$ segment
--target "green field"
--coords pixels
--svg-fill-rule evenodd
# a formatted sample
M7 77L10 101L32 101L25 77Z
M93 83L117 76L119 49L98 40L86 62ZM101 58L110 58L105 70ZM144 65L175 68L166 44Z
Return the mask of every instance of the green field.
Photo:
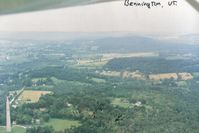
M51 77L51 81L52 80L54 84L59 84L64 82L64 80L57 79L56 77Z
M87 83L85 83L77 81L73 81L61 80L54 77L51 77L51 79L55 85L64 84L68 84L68 86L79 86L90 85Z
M45 126L51 126L57 131L63 131L65 129L69 128L73 126L77 127L81 125L79 121L71 120L57 119L51 119L47 124L46 122Z
M51 119L49 122L44 124L44 126L52 126L55 130L56 131L63 131L65 129L69 128L73 126L77 127L81 125L79 121L72 120L56 119ZM23 128L18 126L14 126L13 128L12 126L12 132L10 133L25 133L26 131L27 130ZM0 133L6 133L6 131L5 127L0 127Z
M199 77L199 72L196 72L194 73L193 74L194 77Z
M129 103L127 102L125 102L123 101L127 99L116 98L112 100L111 104L117 106L124 108L128 108L133 106Z
M98 78L92 78L92 82L93 81L97 83L106 83L106 80Z
M26 131L27 130L23 128L18 126L14 126L13 128L12 126L12 132L10 133L25 133ZM0 127L0 133L6 133L6 131L5 127Z

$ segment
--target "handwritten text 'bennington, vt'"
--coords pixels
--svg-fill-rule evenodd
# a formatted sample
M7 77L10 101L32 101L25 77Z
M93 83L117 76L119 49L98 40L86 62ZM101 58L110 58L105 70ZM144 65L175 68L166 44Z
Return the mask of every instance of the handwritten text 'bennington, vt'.
M153 1L147 2L149 1L145 2L147 1L141 1L143 2L139 1L141 2L135 1L137 2L130 0L125 0L124 3L125 6L138 7L146 7L150 9L153 7L162 7L163 8L164 7L162 3L161 2ZM177 6L177 3L179 3L175 0L171 0L173 1L168 1L168 6Z

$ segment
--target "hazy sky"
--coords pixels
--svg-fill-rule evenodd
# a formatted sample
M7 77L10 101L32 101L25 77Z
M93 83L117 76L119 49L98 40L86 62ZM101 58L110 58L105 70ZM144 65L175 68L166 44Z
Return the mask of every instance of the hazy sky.
M116 32L127 32L143 34L152 34L163 35L172 34L176 35L181 34L192 34L199 33L199 12L195 11L192 7L183 0L178 0L178 7L167 7L167 0L161 0L164 1L164 8L159 7L148 9L145 7L124 7L124 0L116 2L104 3L92 5L82 6L43 11L18 14L4 16L0 16L0 32L26 32L31 31L42 32L46 32L50 31L55 32Z

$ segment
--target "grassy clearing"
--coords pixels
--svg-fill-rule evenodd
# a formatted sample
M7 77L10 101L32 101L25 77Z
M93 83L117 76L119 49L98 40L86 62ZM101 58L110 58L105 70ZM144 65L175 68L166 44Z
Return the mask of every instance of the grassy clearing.
M38 102L40 97L43 95L49 94L53 92L49 91L39 91L25 90L25 92L24 90L18 98L18 101L21 101L23 103L33 103Z
M138 71L130 72L132 71L125 71L121 72L117 71L102 71L100 74L104 76L116 77L129 78L141 80L146 80L146 76L142 73Z
M59 84L64 82L64 80L61 80L54 77L51 77L51 81L52 80L54 84Z
M56 119L51 119L49 122L44 124L43 126L52 126L55 130L56 131L64 131L64 129L71 128L72 126L77 127L81 125L79 121L72 120ZM18 126L13 126L12 128L12 132L10 133L25 133L26 131L26 129L22 127ZM6 128L4 127L0 127L0 133L6 133Z
M79 121L71 120L57 119L52 119L47 123L46 122L45 126L52 126L55 130L56 131L64 131L64 129L71 128L73 126L77 127L81 125Z
M119 53L113 53L103 54L103 56L102 60L110 60L114 58L119 58L134 57L155 57L159 56L159 53L153 52L137 52L133 53L128 53L124 54L123 52L123 54Z
M89 59L85 59L83 60L79 60L75 66L78 67L94 68L100 68L104 66L108 61L106 60L97 60Z
M6 131L5 127L0 127L0 133L5 133Z
M193 76L196 77L194 78L199 77L199 72L195 72L194 74L193 72Z
M89 85L89 84L77 81L73 81L63 80L58 79L54 77L51 77L52 80L54 84L58 85L61 84L68 84L69 86L73 85L71 86L80 86Z
M176 82L179 87L187 87L188 86L186 81L180 81Z
M127 99L115 98L114 98L111 103L113 105L118 106L123 108L127 108L131 107L131 104L129 102L125 102L126 100Z
M93 81L97 83L106 83L106 80L98 78L92 78L92 82Z
M105 76L116 77L120 77L121 76L121 72L113 71L104 71L100 73L101 75Z
M48 85L42 86L44 85L40 85L38 86L34 86L25 88L28 90L36 90L34 91L39 90L50 90L54 88L54 86L52 85Z
M12 128L12 132L10 133L25 133L26 131L26 129L18 126L13 126ZM6 133L6 128L4 127L0 127L0 133Z

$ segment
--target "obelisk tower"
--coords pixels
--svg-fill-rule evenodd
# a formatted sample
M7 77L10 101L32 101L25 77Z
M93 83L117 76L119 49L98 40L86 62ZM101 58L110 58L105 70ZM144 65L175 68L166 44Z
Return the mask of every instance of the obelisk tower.
M10 104L9 99L7 96L6 105L6 132L11 132L11 123L10 110Z

